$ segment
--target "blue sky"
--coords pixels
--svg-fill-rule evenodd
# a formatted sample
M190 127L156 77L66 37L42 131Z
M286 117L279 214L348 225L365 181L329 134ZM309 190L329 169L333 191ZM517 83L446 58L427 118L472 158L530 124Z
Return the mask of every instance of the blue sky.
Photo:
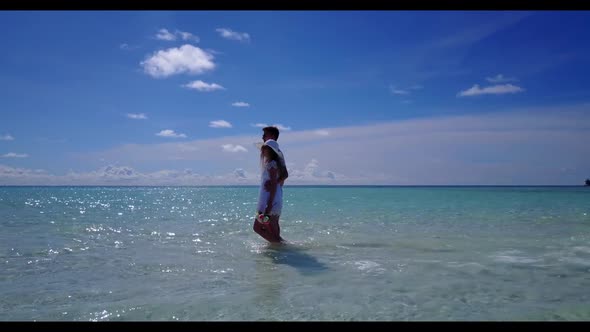
M4 43L0 65L0 184L70 184L173 185L258 184L259 178L257 143L261 135L260 124L281 125L280 145L285 152L293 184L581 184L590 174L590 43L590 12L462 11L234 11L14 12L0 12L0 29Z

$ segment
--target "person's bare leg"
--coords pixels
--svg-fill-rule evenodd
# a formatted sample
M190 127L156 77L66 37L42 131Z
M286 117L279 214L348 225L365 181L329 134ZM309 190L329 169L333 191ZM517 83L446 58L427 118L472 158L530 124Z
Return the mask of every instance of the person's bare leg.
M271 215L268 224L270 227L272 235L274 240L273 242L283 242L284 240L280 235L280 228L279 223L280 215Z

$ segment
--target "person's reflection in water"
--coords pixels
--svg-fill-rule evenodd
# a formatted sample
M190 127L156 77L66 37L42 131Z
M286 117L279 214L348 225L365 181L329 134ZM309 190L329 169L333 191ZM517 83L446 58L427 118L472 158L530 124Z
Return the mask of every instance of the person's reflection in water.
M272 244L267 246L266 250L263 251L264 255L272 259L275 264L284 264L296 268L298 272L304 275L309 275L322 272L328 269L326 265L319 261L313 256L306 253L305 249L291 244L284 244L274 245Z

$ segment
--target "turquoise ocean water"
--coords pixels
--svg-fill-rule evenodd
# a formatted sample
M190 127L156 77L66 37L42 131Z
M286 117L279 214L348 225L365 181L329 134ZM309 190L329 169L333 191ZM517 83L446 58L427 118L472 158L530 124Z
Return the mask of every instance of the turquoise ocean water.
M140 320L242 321L263 320L299 321L320 320L336 321L507 320L590 320L590 188L578 187L305 187L285 186L283 215L281 219L282 236L291 243L281 247L270 246L252 230L258 187L0 187L0 321L65 320L69 321Z

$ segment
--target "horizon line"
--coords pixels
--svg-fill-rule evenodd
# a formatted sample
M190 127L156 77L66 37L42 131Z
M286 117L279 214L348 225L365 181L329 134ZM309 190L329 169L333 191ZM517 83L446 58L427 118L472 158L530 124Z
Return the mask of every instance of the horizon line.
M368 184L364 185L334 184L329 185L323 184L295 184L291 185L287 185L287 187L357 187L588 187L584 184L574 185L570 184L558 185L538 184L530 185L521 184L511 185L491 185L487 184L465 185L460 184L456 185L449 184L441 185L432 184L420 185L372 185ZM248 187L257 188L261 185L234 185L230 184L226 185L4 185L0 184L0 188L5 187L113 187L143 188L164 188L168 187L173 188L206 188L210 187L214 188L225 187Z

